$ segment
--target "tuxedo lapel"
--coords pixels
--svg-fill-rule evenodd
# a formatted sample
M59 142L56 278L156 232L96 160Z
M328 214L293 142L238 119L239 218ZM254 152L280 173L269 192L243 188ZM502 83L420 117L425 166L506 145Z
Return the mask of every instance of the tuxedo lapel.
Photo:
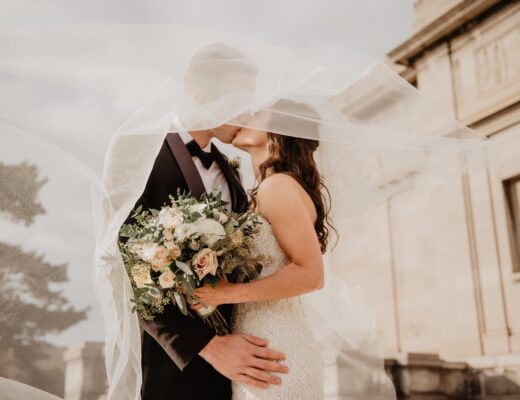
M178 133L168 133L166 137L167 142L178 164L182 174L192 195L199 199L206 191L202 179L193 161L192 157Z
M220 152L216 146L212 142L211 150L214 155L216 161L224 175L229 187L232 201L232 207L233 211L238 212L244 212L247 208L248 204L248 200L247 195L239 179L233 170L230 166L225 156Z

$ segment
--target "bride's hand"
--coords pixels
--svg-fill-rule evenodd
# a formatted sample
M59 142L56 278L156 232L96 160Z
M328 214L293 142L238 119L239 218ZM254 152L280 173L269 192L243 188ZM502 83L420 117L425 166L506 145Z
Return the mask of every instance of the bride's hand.
M196 289L194 294L196 298L201 302L191 307L195 309L200 307L202 303L207 306L217 306L223 304L227 304L231 303L233 288L235 284L229 282L222 277L214 288L210 285L206 284L205 286Z

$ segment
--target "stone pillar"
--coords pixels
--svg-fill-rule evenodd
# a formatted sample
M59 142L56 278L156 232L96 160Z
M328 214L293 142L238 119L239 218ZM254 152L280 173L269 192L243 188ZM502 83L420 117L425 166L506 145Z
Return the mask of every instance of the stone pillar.
M97 342L82 342L81 344L70 347L64 352L64 359L66 363L65 380L65 395L64 400L97 400L105 394L107 386L106 379L106 372L104 360L104 347L103 343Z

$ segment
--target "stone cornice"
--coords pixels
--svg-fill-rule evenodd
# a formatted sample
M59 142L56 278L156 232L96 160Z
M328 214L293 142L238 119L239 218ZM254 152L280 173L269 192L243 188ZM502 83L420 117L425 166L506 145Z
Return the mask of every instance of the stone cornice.
M503 0L465 0L435 20L418 31L410 38L387 54L388 58L394 63L406 65L412 65L414 60L418 58L423 52L434 46L445 38L452 35L492 7L502 3L509 3L509 1Z

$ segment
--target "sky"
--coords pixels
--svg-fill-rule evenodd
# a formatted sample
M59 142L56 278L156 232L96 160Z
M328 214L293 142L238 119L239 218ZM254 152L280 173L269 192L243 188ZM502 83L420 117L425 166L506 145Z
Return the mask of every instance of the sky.
M261 2L230 0L211 1L195 0L120 0L60 1L38 0L0 0L0 23L146 23L179 23L247 34L275 44L294 47L311 48L333 46L357 51L381 57L412 35L413 17L413 0L367 0L363 1L345 0L265 0ZM64 291L77 308L90 307L89 319L50 340L63 345L72 345L84 340L103 340L102 316L94 294L90 264L92 250L92 216L89 206L90 194L86 180L77 178L76 172L67 169L57 154L42 149L39 143L0 130L4 145L0 150L0 162L15 163L26 160L39 166L42 177L50 179L41 191L39 199L48 213L37 218L35 224L28 228L0 219L0 241L22 245L24 249L36 251L44 255L46 260L58 264L64 262L68 263L70 280ZM0 95L0 120L13 107L12 100Z
M180 23L249 34L268 41L287 46L308 47L342 44L375 55L382 56L410 35L413 23L413 0L265 0L261 1L225 0L214 1L206 0L85 0L0 0L0 23Z

